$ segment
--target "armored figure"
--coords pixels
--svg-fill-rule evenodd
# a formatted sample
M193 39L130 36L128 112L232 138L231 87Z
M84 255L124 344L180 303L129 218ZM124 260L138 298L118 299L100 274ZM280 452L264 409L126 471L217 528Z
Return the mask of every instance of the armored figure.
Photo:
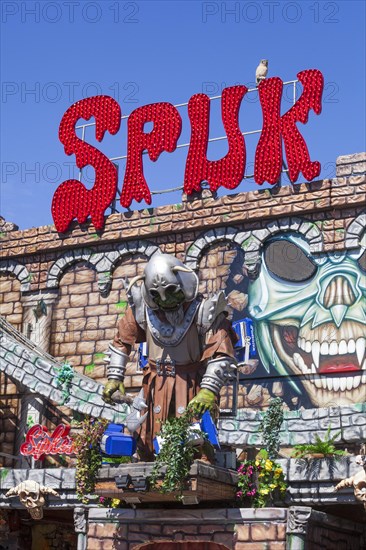
M147 407L147 418L141 428L139 445L143 457L152 456L152 438L161 430L161 423L169 417L182 415L188 406L198 415L214 407L216 399L223 385L236 376L236 364L233 347L237 338L227 318L227 304L223 291L207 299L198 294L198 277L193 271L176 258L167 254L156 254L148 262L142 275L134 278L129 284L127 290L129 306L124 317L119 321L115 338L110 345L107 371L108 382L104 389L104 400L111 403L115 391L125 392L123 381L132 346L136 343L147 342L148 361L143 373L143 394ZM141 285L136 284L139 280L143 281Z

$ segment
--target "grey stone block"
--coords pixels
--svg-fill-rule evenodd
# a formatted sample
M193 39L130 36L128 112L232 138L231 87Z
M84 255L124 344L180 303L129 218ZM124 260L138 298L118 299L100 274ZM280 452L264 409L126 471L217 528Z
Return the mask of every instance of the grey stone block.
M52 372L52 376L54 376L53 367L52 363L49 362L39 357L37 357L35 363L36 366L40 368L43 372Z
M101 258L98 262L94 264L98 273L105 272L109 272L111 268L112 264L112 262L107 258L109 257L103 256L105 257Z
M208 230L203 236L204 238L207 243L211 243L216 239L216 235L214 231L214 230Z
M56 390L52 387L41 382L37 380L34 386L34 390L41 395L48 397L55 395L54 393Z
M58 288L59 284L59 282L57 278L55 277L49 276L47 280L46 287L49 288Z
M264 242L265 240L271 233L268 228L262 228L264 229L253 230L252 234L261 242Z
M366 439L366 431L365 427L356 427L354 426L350 427L345 427L342 433L342 437L343 441L348 442L357 442L362 441Z

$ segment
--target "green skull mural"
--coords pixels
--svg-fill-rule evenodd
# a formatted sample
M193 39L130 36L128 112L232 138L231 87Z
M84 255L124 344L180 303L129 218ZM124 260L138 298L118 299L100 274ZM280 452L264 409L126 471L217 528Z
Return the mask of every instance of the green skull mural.
M366 396L366 364L365 353L366 331L366 253L365 249L343 253L334 253L315 257L310 255L307 242L300 235L287 233L277 236L266 243L262 251L262 264L258 278L249 284L249 313L255 321L256 342L261 361L269 373L290 376L290 383L299 395L305 391L312 405L324 406L363 402Z

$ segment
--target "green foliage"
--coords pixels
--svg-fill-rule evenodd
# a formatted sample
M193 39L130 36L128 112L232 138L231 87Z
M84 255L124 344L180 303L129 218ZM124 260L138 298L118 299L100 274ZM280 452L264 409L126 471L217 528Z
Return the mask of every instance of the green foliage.
M284 477L283 471L280 465L269 459L267 451L262 450L255 460L249 460L242 462L238 469L238 487L237 498L245 501L249 501L250 505L256 508L270 506L274 504L275 494L279 495L280 498L284 498L287 486Z
M296 458L303 458L308 456L306 455L321 454L327 457L337 457L347 455L347 452L342 450L337 450L335 446L335 441L341 432L337 432L335 435L331 436L330 435L331 426L329 426L326 433L324 440L317 434L315 434L315 442L311 444L301 444L295 445L292 456Z
M100 453L100 441L108 423L106 419L96 419L91 417L87 417L77 425L83 431L76 435L74 439L75 450L77 458L76 463L76 490L78 498L85 504L89 503L88 495L93 493L95 485L96 476L102 462L102 457Z
M55 369L57 373L56 382L58 387L62 389L63 401L59 404L63 405L69 401L70 395L70 391L74 375L74 371L72 366L68 363L63 363L60 369Z
M166 466L166 471L159 489L162 493L178 492L177 500L181 500L185 481L188 475L196 453L196 448L189 444L189 434L202 433L198 430L190 429L194 419L192 411L187 410L184 414L177 418L170 418L163 424L160 434L164 440L159 454L156 458L150 479L151 488L157 485L159 477L159 469Z
M103 456L103 463L114 464L124 464L131 463L131 457L129 456L121 456L111 457Z
M283 419L283 402L281 398L278 397L270 400L268 409L263 415L259 430L262 431L265 448L268 453L269 458L273 459L277 457L280 445L280 439L279 435Z

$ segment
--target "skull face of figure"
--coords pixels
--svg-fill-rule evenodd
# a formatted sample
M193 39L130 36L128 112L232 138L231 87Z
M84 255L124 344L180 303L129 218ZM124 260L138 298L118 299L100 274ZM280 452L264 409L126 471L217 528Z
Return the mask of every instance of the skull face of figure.
M360 472L355 476L354 489L355 498L361 502L362 502L366 510L366 455L358 455L355 462L363 467L363 472Z
M365 251L310 257L306 241L300 236L287 234L269 241L263 250L263 261L259 277L249 287L249 310L256 323L256 342L262 362L268 371L274 368L280 375L298 375L313 404L319 406L360 402L364 400L366 380L365 342L366 302ZM292 385L299 394L300 386L292 379Z
M41 492L41 487L37 482L30 480L21 483L18 490L19 497L20 501L27 509L33 519L43 519L43 506L45 505L45 501L44 497Z
M155 254L149 261L146 266L144 271L144 275L137 277L130 282L130 289L140 278L144 281L142 287L142 295L146 304L152 309L160 309L168 311L172 311L177 309L185 302L190 302L197 296L198 288L198 277L194 272L175 257L168 254Z

